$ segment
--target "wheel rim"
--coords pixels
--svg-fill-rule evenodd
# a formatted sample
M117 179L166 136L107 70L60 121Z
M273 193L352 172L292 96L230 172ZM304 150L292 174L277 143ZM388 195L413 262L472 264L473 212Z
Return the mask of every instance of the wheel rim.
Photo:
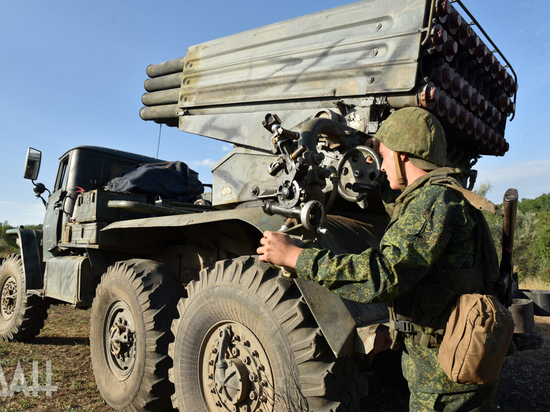
M254 334L245 326L237 322L221 322L210 329L201 346L200 363L200 382L203 395L208 410L224 410L234 412L268 411L273 410L274 397L272 367L267 354L264 348Z
M136 359L136 338L134 317L128 305L123 300L119 300L111 305L106 317L104 336L104 340L105 352L108 366L112 373L118 380L123 381L129 377L134 367Z
M1 297L0 314L6 321L12 318L15 312L17 303L17 291L18 293L17 283L16 279L12 276L8 276L4 282L1 288Z

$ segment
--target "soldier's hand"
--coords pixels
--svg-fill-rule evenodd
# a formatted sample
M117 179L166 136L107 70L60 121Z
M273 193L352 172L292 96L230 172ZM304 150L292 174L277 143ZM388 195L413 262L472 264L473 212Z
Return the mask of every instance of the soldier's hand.
M292 269L296 267L296 262L300 253L303 249L296 246L288 235L280 232L276 232L266 231L263 238L260 240L261 246L257 249L257 253L260 255L259 260L269 262L275 265L287 267Z

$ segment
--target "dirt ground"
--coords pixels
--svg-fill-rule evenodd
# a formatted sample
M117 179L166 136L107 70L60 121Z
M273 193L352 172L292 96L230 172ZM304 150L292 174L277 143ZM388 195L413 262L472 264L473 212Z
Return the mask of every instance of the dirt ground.
M0 365L7 385L11 384L19 362L27 386L33 386L33 362L38 362L38 385L46 385L46 362L51 362L51 385L58 388L48 397L45 392L39 392L38 397L20 392L10 396L0 396L0 412L38 411L99 412L112 410L104 404L96 387L92 371L89 346L89 328L90 310L84 311L63 305L50 308L49 317L41 334L30 343L14 343L0 342ZM507 359L501 378L499 412L547 412L550 407L550 376L548 372L550 365L550 318L536 317L536 331L546 339L542 350L521 352ZM371 389L371 399L365 399L366 410L387 411L406 411L405 391L403 387L382 386Z

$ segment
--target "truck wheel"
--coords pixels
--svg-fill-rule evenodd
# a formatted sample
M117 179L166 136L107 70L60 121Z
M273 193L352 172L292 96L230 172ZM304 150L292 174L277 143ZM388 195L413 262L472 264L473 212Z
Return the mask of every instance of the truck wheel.
M117 411L163 411L172 410L170 397L173 392L173 386L168 379L168 370L172 365L172 361L167 355L169 343L174 339L170 329L172 321L177 315L176 307L178 300L183 294L183 287L177 283L165 267L153 261L137 259L117 263L108 268L97 288L92 307L90 338L91 355L94 374L101 395L108 405Z
M47 317L47 310L49 306L49 301L41 298L40 296L28 294L26 291L26 283L21 256L18 254L12 254L7 257L0 267L0 339L7 341L29 341L39 334Z
M367 382L357 369L360 360L349 358L336 359L333 354L294 282L281 276L279 271L253 257L244 257L218 262L212 271L202 270L199 281L188 284L188 298L181 299L178 305L180 316L171 326L176 340L170 346L170 354L174 362L169 376L175 386L174 406L181 412L200 411L266 412L271 411L359 411L359 401L365 395Z

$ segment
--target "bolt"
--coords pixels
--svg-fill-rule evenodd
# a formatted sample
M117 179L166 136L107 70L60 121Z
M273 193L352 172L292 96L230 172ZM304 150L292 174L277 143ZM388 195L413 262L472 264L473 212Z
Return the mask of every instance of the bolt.
M247 356L243 358L243 361L245 365L249 365L251 364L251 360L250 357Z
M218 349L214 347L214 349L213 347L211 351L212 353L213 354L217 354L218 350Z
M222 403L219 401L217 401L216 404L216 406L221 407L222 407Z
M257 357L259 357L259 353L255 350L253 351L252 352L252 356Z
M376 30L380 30L382 27L382 23L378 22L376 26Z
M359 178L362 176L362 171L360 169L356 169L358 170L355 170L353 174L354 174L354 177Z
M256 400L257 398L257 394L254 392L250 392L250 395L249 396L251 400Z
M266 381L261 381L261 386L266 387L268 386L268 382Z
M247 340L246 339L243 343L244 346L249 347L250 347L250 342Z
M265 368L263 365L259 365L257 369L259 370L257 371L264 371L265 369Z
M369 76L368 83L371 84L374 82L375 78L371 76L370 78Z
M215 362L213 361L215 360L211 360L207 363L211 366L213 366Z
M260 396L259 400L262 402L265 402L263 403L267 402L267 397L265 395L261 395L263 396Z
M208 374L208 379L213 380L213 374Z
M240 352L238 348L234 347L235 348L232 348L231 352L234 357L238 357L239 356L239 352Z
M290 192L289 188L284 188L281 193L284 198L288 198L290 196Z
M371 53L372 58L373 57L377 56L378 52L378 51L377 49L373 49Z
M249 377L250 381L255 382L256 382L258 377L257 376L256 374L252 373L250 373Z

